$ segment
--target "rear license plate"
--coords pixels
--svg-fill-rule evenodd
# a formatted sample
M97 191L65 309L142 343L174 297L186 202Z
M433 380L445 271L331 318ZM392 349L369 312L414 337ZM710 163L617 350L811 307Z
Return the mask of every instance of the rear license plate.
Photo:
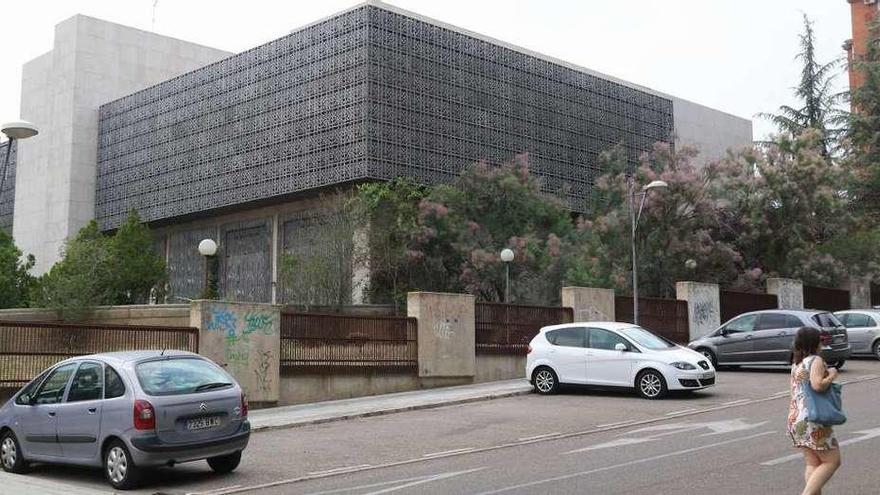
M709 379L714 377L714 373L704 373L701 377L701 379L706 380L704 379Z
M198 430L211 428L219 426L221 422L219 417L206 417L200 418L187 420L186 425L186 430Z

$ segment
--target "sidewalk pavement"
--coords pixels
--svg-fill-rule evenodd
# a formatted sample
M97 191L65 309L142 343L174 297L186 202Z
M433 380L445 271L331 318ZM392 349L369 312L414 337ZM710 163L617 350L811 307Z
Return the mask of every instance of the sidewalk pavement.
M258 431L274 428L284 428L363 417L389 414L404 411L437 407L527 394L532 392L532 388L525 379L514 379L459 386L412 391L348 399L254 410L249 413L252 430Z
M79 486L75 484L45 479L35 476L13 474L0 471L0 493L30 495L112 495L112 491L108 484L107 490L97 490L93 487Z

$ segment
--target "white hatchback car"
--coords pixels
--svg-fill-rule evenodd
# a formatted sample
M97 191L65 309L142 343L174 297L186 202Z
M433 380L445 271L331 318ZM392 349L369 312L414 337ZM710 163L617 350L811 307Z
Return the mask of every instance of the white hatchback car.
M574 323L544 327L530 343L527 359L526 375L539 394L550 394L556 392L562 384L571 384L635 388L641 396L650 399L662 398L670 390L699 390L715 384L715 370L710 362L699 353L661 338L645 329L629 323L590 322L586 323Z

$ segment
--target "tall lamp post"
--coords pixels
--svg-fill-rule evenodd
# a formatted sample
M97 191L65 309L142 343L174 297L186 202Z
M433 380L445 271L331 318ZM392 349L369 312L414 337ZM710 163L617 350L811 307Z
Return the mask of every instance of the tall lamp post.
M506 248L501 251L500 256L501 260L505 265L505 295L504 302L507 303L509 302L509 267L510 263L514 258L514 253L510 248Z
M0 130L8 139L2 174L0 174L0 200L2 200L2 196L8 169L9 160L12 147L14 141L19 140L26 139L37 135L39 131L35 125L29 122L23 121L16 121L0 125Z
M215 265L215 257L218 247L216 242L209 238L201 241L198 246L198 251L205 259L205 272L204 287L202 297L205 299L212 299L217 297L217 292L215 288L216 281L216 277L214 273Z
M665 188L669 186L665 181L657 180L651 182L638 191L635 188L635 180L633 179L631 183L630 192L630 206L632 226L631 242L632 252L633 304L633 324L639 325L638 282L637 263L636 235L638 224L645 202L647 196L651 190ZM638 210L635 207L637 198L640 198Z

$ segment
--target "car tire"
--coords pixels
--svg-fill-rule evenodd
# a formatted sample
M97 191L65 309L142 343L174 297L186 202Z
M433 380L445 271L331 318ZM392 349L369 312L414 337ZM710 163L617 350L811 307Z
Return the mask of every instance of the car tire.
M222 474L228 474L237 468L241 460L242 451L238 451L227 455L208 458L207 463L215 473Z
M540 366L533 373L533 385L537 393L544 395L552 395L559 391L559 382L556 373L550 368L546 366Z
M873 354L877 359L880 359L880 340L879 340L874 343L872 348Z
M701 347L701 348L696 349L699 353L703 355L712 364L713 368L717 368L717 360L714 353L710 349Z
M124 443L118 440L114 440L107 445L104 452L103 459L103 469L105 477L110 484L116 489L121 490L128 490L136 488L139 484L141 476L141 470L135 466L131 455Z
M665 397L668 392L666 381L662 374L658 371L651 369L641 371L637 376L635 383L635 387L637 391L643 398L650 399L659 399Z
M29 467L28 462L24 459L22 450L16 436L11 430L8 430L0 436L0 465L4 471L17 474L23 474L27 472Z

